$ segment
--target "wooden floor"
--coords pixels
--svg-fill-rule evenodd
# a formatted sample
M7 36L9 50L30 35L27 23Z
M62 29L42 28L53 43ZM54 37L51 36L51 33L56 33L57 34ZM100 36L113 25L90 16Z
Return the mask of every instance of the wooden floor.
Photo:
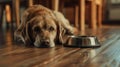
M10 29L8 30L0 30L0 67L120 67L120 26L105 26L101 29L96 30L98 31L92 30L88 30L85 32L81 32L80 34L88 35L92 35L97 36L101 44L101 47L99 48L72 48L64 47L61 45L59 45L53 48L43 48L27 47L20 43L16 43L13 39L13 33L14 31Z

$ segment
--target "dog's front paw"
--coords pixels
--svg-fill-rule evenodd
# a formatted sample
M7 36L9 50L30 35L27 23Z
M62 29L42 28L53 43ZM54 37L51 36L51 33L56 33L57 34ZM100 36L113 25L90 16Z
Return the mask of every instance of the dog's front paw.
M20 33L16 32L15 32L14 35L14 40L18 42L22 42L25 43L24 39L21 34L20 36Z

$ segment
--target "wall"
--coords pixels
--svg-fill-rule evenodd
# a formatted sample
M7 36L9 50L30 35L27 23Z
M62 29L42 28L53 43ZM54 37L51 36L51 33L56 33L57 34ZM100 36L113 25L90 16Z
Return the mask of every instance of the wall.
M107 16L107 20L116 20L114 21L119 20L120 20L120 0L107 0L106 7L107 5L106 12Z
M115 9L110 9L109 12L109 19L112 20L120 20L120 8L113 8Z

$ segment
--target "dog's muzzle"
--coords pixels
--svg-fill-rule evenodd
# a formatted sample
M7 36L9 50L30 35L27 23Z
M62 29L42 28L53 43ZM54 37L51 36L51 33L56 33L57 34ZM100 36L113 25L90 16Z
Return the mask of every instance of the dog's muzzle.
M34 42L34 46L39 47L50 47L50 41L48 40L43 40L40 42L41 41L36 41Z

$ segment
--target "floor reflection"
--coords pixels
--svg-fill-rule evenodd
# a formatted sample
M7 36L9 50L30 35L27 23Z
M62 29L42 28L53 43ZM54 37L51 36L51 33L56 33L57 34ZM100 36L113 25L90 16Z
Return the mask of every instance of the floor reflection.
M97 54L98 53L94 50L90 50L90 56L89 54L90 58L91 58L95 57Z
M14 34L14 30L10 28L11 29L7 28L9 29L2 28L1 30L0 28L0 47L12 45L14 39L13 34Z

